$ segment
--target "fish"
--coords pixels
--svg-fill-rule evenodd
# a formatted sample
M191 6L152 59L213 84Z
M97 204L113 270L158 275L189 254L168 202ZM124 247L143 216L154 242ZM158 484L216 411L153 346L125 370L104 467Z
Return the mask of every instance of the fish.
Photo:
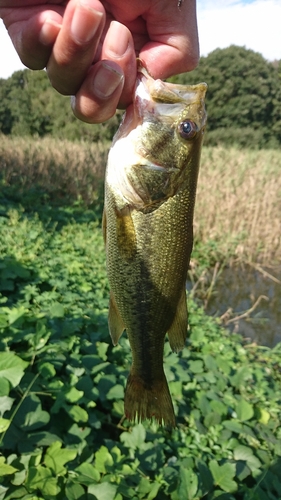
M160 425L175 426L175 414L163 366L164 342L167 333L172 351L178 352L184 348L187 336L188 318L186 299L186 282L193 242L193 217L201 148L206 122L204 99L207 86L204 82L194 85L180 85L152 78L141 61L139 61L133 103L129 106L113 139L106 166L103 229L105 243L107 272L110 289L108 320L109 330L113 344L117 344L122 333L126 330L132 353L132 361L124 396L124 411L126 418L132 421L141 421L154 418Z

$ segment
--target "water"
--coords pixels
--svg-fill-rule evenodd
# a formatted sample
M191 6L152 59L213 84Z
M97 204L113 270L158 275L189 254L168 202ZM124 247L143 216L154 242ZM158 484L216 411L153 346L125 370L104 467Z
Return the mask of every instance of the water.
M205 311L210 315L224 318L224 324L233 332L239 332L246 338L260 345L272 347L281 341L281 267L273 269L263 269L263 272L250 266L245 266L241 267L236 267L226 268L220 273L218 273L214 287L209 299L206 304Z

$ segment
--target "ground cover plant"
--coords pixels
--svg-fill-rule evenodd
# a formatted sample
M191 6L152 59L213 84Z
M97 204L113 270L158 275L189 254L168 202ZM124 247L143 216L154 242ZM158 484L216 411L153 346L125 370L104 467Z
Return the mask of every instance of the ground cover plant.
M120 500L125 499L196 500L275 500L281 497L281 383L280 344L272 349L248 344L238 335L230 335L213 319L206 316L193 300L188 300L190 328L188 344L180 355L173 354L167 343L165 347L165 369L176 411L177 425L176 429L162 428L153 422L131 423L123 418L123 396L130 363L130 348L125 334L115 348L111 345L107 325L108 288L99 212L78 202L70 204L61 198L50 199L48 192L28 189L21 193L19 188L4 185L1 192L0 206L0 499L7 500L16 498L37 500L62 499Z

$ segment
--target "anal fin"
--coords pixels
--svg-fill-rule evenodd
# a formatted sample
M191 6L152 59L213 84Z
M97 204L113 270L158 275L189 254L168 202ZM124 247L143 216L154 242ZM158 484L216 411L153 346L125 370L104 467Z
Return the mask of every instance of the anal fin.
M173 322L168 331L168 336L170 345L173 352L178 352L184 348L187 335L188 314L187 310L186 297L186 290L184 285L182 290L180 298L178 304L176 313Z
M109 308L108 317L108 322L110 334L112 339L113 345L117 345L119 339L125 329L125 327L122 319L119 312L113 295L111 291L110 294Z

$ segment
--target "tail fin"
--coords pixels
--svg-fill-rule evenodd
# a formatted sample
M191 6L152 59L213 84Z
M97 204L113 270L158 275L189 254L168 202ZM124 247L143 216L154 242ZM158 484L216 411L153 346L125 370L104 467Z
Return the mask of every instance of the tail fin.
M163 372L163 379L155 382L149 388L145 386L145 383L141 377L135 374L130 373L129 376L125 393L124 403L125 409L125 416L130 420L136 420L140 421L153 418L161 424L165 424L175 427L175 416L172 402L167 382Z

